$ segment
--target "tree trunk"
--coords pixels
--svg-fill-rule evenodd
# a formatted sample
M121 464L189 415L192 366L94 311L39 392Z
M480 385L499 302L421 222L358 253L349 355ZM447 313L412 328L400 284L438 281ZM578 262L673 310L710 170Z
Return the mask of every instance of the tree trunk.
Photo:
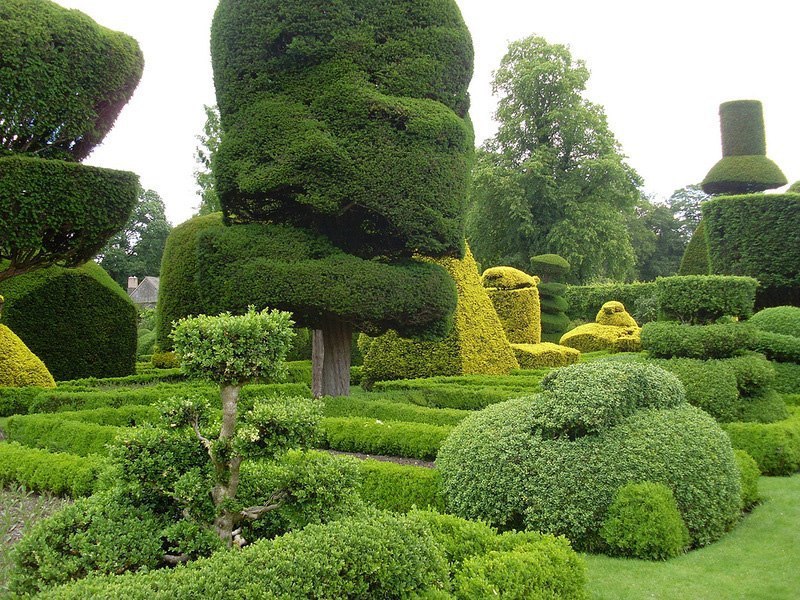
M314 329L312 335L312 394L314 398L319 398L323 396L323 366L325 354L324 346L323 333L320 329Z
M230 458L225 462L219 461L213 453L211 457L215 467L217 481L212 491L212 496L215 506L218 506L226 500L235 498L238 487L241 457L237 456ZM238 399L241 386L225 385L221 387L222 411L222 424L219 437L220 442L232 439L236 430ZM232 533L236 523L236 515L228 510L224 510L215 520L214 526L217 533L229 548L232 543Z
M350 396L350 380L351 346L353 330L351 325L337 320L332 320L323 324L321 335L324 347L322 360L320 396ZM316 374L316 368L312 369Z

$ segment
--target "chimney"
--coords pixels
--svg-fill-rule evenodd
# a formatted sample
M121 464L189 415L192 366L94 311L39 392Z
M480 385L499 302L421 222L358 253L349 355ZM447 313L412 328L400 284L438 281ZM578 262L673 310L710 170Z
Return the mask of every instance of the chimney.
M130 276L129 278L128 276L127 293L130 295L137 288L139 284L138 279L136 276Z

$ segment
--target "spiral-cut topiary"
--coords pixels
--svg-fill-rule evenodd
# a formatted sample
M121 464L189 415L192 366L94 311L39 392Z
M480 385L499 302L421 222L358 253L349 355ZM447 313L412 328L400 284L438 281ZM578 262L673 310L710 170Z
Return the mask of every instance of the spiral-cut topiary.
M783 186L787 183L786 177L775 163L766 157L766 147L762 107L761 102L754 100L738 100L721 104L719 109L722 139L723 158L710 170L701 184L703 191L709 194L742 194L758 192Z
M440 448L437 460L448 510L463 517L486 520L501 527L520 527L566 535L578 549L602 550L607 546L600 533L608 509L620 487L632 481L647 481L663 484L672 491L694 547L705 545L721 537L739 517L741 485L729 438L709 415L685 403L683 388L674 376L652 365L597 362L574 365L555 372L543 381L544 394L494 405L462 421Z

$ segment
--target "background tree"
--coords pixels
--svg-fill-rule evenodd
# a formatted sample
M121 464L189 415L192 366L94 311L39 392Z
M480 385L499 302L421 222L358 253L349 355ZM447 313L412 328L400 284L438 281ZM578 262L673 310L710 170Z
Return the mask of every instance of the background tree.
M679 217L672 206L656 203L643 196L636 208L634 217L629 220L629 231L636 258L635 278L640 281L651 281L660 276L669 276L677 273L689 237L683 232L689 227Z
M143 58L136 41L128 36L102 28L81 12L65 9L47 0L4 0L0 8L0 194L0 280L57 263L74 267L92 258L114 232L123 226L136 200L138 181L134 174L78 165L104 137L132 94L142 74Z
M172 227L166 218L164 202L156 191L142 189L136 206L124 229L113 236L99 254L99 263L121 287L126 288L128 276L135 276L141 279L147 276L158 276L165 244Z
M199 301L203 311L242 310L242 303L291 310L299 325L321 331L314 356L315 390L318 394L347 395L352 332L378 334L392 328L406 335L444 335L456 303L455 286L440 266L411 259L417 253L433 257L463 255L463 209L474 139L467 118L469 101L467 89L472 70L472 48L469 34L454 0L415 0L401 4L349 0L332 5L324 20L309 19L306 1L223 0L216 11L212 32L212 56L223 135L214 162L216 184L227 228L203 220L206 229L187 227L175 236L175 259L196 265ZM185 307L194 302L169 282L180 278L166 277L160 291L167 307L182 294ZM159 316L159 336L178 314Z
M200 144L195 151L195 157L198 167L194 172L195 180L198 187L197 193L200 198L200 204L198 208L198 215L204 215L220 211L221 209L217 193L213 171L213 161L219 146L222 134L220 122L219 109L215 106L204 105L206 119L202 134L196 137Z
M527 269L529 256L547 253L559 254L571 263L570 282L581 283L602 277L623 278L631 274L634 263L634 254L626 224L639 198L640 178L625 161L619 145L609 128L602 108L583 97L589 72L582 60L574 60L566 46L549 43L541 37L532 36L511 44L494 76L493 91L501 95L495 117L499 124L498 133L487 142L479 155L467 221L468 238L477 258L484 267L501 264Z
M680 223L680 229L681 235L687 244L690 238L699 224L702 217L701 204L712 196L704 192L699 184L690 184L674 191L666 203L675 217Z

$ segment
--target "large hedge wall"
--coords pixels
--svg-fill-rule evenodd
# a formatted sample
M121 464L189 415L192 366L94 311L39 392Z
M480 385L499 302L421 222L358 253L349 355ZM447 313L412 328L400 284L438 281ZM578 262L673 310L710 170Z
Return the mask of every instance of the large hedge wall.
M786 304L800 305L800 244L800 194L751 194L736 196L722 196L707 201L702 207L708 241L709 255L712 271L719 274L746 275L758 279L761 285L757 293L756 306L763 307Z
M215 165L218 193L228 222L273 221L304 228L325 235L345 251L361 256L460 255L463 251L463 211L473 146L473 132L467 116L473 53L470 36L454 0L411 0L403 3L342 0L318 13L324 18L309 18L309 4L300 0L222 0L216 12L212 28L212 60L223 134Z
M2 314L2 322L15 332L46 365L57 381L85 377L112 377L132 374L135 370L137 309L125 292L96 263L90 262L76 269L52 267L17 276L0 283L0 293L7 299Z
M710 323L724 316L735 317L749 317L752 313L759 281L751 277L724 275L689 275L658 278L656 282L656 292L660 313L667 319L680 321L686 323Z
M102 140L133 93L143 71L143 56L135 40L124 34L101 27L86 15L76 10L68 10L49 0L4 0L0 6L0 103L0 148L16 153L30 153L42 158L63 158L80 161ZM103 193L97 193L95 200L103 198Z
M393 330L371 341L364 359L363 372L366 382L447 375L476 374L506 374L519 366L507 339L501 322L485 290L482 286L475 261L468 249L464 259L441 259L437 262L446 268L458 290L458 300L454 317L454 328L443 341L420 341L401 338Z

